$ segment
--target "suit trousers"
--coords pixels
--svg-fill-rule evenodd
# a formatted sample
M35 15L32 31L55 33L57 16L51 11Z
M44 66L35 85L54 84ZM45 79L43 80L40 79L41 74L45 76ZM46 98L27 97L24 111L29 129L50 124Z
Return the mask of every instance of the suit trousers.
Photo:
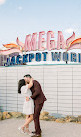
M34 108L34 120L35 130L36 134L40 134L41 132L40 123L39 119L40 113L44 103L40 103L42 104L36 104Z

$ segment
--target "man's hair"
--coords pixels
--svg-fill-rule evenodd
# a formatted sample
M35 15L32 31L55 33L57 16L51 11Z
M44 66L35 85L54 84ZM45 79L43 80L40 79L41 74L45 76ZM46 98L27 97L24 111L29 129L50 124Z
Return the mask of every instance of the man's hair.
M24 77L28 77L32 78L30 74L26 74L28 75L24 75Z

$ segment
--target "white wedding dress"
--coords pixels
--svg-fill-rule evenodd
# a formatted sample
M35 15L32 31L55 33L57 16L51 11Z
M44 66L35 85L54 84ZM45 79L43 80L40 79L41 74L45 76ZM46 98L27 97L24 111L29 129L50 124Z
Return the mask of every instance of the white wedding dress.
M32 94L31 90L29 89L28 88L28 84L21 87L21 93L24 98L23 109L23 114L30 115L30 114L34 114L34 100L32 98L28 101L26 101L26 97L30 97Z

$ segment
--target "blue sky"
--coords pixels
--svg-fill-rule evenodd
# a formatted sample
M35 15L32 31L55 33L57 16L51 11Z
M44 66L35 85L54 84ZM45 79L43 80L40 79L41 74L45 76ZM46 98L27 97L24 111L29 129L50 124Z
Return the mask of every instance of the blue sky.
M31 34L34 32L40 33L38 32L43 31L45 31L46 32L50 30L54 31L56 33L59 31L63 31L63 32L65 39L71 36L72 32L75 31L77 36L81 35L81 0L66 0L68 1L62 0L22 0L0 0L0 47L2 47L2 44L7 44L11 42L16 42L16 38L19 37L19 38L23 43L25 40L25 38L27 34Z

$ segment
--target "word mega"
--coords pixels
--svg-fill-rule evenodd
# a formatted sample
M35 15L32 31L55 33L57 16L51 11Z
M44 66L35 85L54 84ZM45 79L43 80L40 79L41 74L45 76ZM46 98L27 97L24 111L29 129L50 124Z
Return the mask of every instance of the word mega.
M51 50L58 49L56 50L63 49L67 49L70 42L74 40L75 39L75 35L74 31L71 37L70 37L66 40L64 40L64 37L61 31L58 31L57 43L54 39L55 37L54 36L54 32L52 31L48 31L46 37L46 42L44 36L45 35L45 31L41 31L43 32L39 32L38 41L37 38L37 32L32 34L31 36L31 34L27 35L26 36L26 37L23 49L25 50L23 51L34 51L38 49L39 50L43 50L48 49L46 50ZM44 43L46 43L45 46L44 45L43 47ZM57 48L56 46L57 44Z

